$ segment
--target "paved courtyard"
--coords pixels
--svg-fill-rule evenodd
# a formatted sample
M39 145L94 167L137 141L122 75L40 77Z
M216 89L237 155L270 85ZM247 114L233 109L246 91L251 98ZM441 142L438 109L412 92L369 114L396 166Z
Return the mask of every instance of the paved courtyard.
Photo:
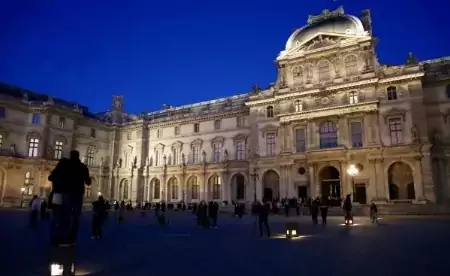
M450 248L450 220L443 218L388 218L381 220L381 225L372 225L367 218L355 218L356 225L352 227L343 227L341 218L332 217L326 227L312 226L309 217L292 217L288 219L300 221L302 239L290 240L282 238L286 218L280 217L272 218L271 223L274 239L261 238L253 232L253 218L247 217L240 220L225 214L221 215L218 229L199 229L190 213L174 212L170 214L171 225L165 229L156 225L153 213L149 213L145 218L141 218L138 213L127 214L125 224L119 225L110 219L105 225L103 241L90 241L90 213L84 213L77 249L77 275L166 275L209 275L213 276L254 274L260 276L313 274L318 275L381 275L444 275L448 273L448 248ZM43 275L48 257L48 222L43 222L37 230L25 229L27 213L19 210L0 210L0 276L21 275Z

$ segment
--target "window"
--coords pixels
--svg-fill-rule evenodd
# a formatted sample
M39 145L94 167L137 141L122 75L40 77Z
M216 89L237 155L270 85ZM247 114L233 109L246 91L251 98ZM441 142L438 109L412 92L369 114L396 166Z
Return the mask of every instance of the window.
M318 68L319 80L320 82L325 81L331 80L330 79L330 64L326 61L322 61L318 64Z
M351 56L346 57L344 61L345 65L344 64L345 68L346 74L348 76L354 75L358 73L358 67L357 69L358 64L357 57L354 55L349 55Z
M200 187L198 183L198 179L196 176L192 176L188 181L188 187L190 187L191 191L191 199L195 200L199 199Z
M65 127L65 123L66 123L65 117L59 117L59 124L60 128L64 128Z
M180 136L180 126L175 126L174 129L174 135L178 136L179 134Z
M320 128L320 148L330 148L337 147L337 130L336 126L337 125L332 122L328 121L323 124Z
M87 164L85 165L92 166L94 165L95 153L95 147L90 146L89 148L88 146L87 155Z
M298 153L305 152L306 148L306 136L305 129L296 129L296 152Z
M447 84L446 89L446 94L447 98L449 98L450 100L450 84Z
M26 172L24 178L24 189L25 187L24 195L33 195L33 179L31 177L31 172Z
M176 165L180 164L180 148L174 148L173 151L173 164Z
M0 108L0 118L5 118L6 116L6 108L2 106Z
M178 182L176 178L174 177L172 177L169 181L169 186L171 193L171 199L174 200L178 200Z
M62 158L63 148L63 142L58 140L56 141L55 142L54 155L54 159L58 159L57 160Z
M302 110L302 106L303 108L302 102L299 100L298 100L294 102L295 110L297 112L301 112Z
M272 106L268 106L266 109L266 115L269 119L270 118L274 117L274 111Z
M213 200L217 200L220 199L220 180L219 176L215 175L211 177L212 191L212 198Z
M352 147L356 148L358 147L362 147L363 145L362 127L362 123L360 122L352 122L350 123L351 139Z
M349 104L357 104L358 102L358 96L357 92L353 91L351 92L349 92Z
M162 129L158 129L157 132L157 138L161 138L162 136Z
M236 159L239 160L245 160L245 141L239 140L241 141L236 141Z
M40 122L40 114L36 113L35 112L32 116L32 124L39 124Z
M28 156L31 157L37 157L39 153L39 138L34 137L29 139L29 143Z
M275 151L276 151L275 147L276 145L275 134L273 133L267 133L266 136L266 154L269 155L275 155Z
M160 187L160 180L158 179L154 179L153 182L153 199L160 199L161 195L160 197L161 192Z
M221 120L215 120L214 123L214 128L215 130L219 130L221 127Z
M391 145L401 144L403 140L402 133L402 125L401 118L392 118L387 122L389 123L390 137L391 141Z
M4 148L3 147L4 138L4 134L0 133L0 149Z
M236 119L236 123L237 127L243 127L245 124L245 118L243 117L237 117Z
M131 140L132 138L132 132L130 131L128 131L126 135L127 135L127 140Z
M388 100L396 100L397 98L397 94L396 87L395 87L392 86L387 88L387 94Z
M307 65L306 69L305 67L306 78L308 82L312 80L313 76L313 69L311 65Z
M294 67L293 72L293 77L294 83L301 84L303 81L303 71L301 67L299 65L298 67Z
M216 163L217 163L221 161L221 145L217 143L213 144L213 162Z
M199 128L199 123L195 123L194 126L194 133L198 133L200 129Z
M92 128L91 127L90 134L91 138L96 138L96 130Z
M193 164L194 163L200 163L200 146L196 145L192 147Z
M84 197L87 198L91 198L92 194L91 186L85 185L85 190Z

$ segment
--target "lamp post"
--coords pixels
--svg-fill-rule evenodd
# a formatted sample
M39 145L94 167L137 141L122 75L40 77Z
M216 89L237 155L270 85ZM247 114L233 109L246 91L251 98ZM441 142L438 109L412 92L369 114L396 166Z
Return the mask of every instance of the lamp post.
M359 170L356 165L352 164L350 165L349 165L347 169L347 173L351 176L352 182L352 192L353 202L355 202L355 194L356 196L355 185L354 178L359 172Z
M24 193L26 189L27 188L22 187L21 190L21 199L20 208L23 208L24 197Z
M257 183L256 183L259 178L259 175L256 168L255 167L253 171L250 175L251 179L252 178L254 185L253 189L254 195L254 203L256 203L257 199L256 189Z

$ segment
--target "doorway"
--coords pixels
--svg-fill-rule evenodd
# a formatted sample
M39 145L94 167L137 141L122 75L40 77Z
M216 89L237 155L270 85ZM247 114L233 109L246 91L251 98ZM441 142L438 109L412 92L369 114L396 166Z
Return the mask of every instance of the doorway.
M339 171L335 168L331 166L327 166L322 169L319 174L319 178L321 185L321 190L322 200L328 200L331 206L340 206L341 202L341 192L340 175Z
M354 201L361 204L367 204L366 186L365 184L355 184L355 199Z
M308 196L307 190L307 186L298 186L297 191L297 195L298 199L306 199Z
M263 195L263 201L265 202L269 201L270 202L274 199L273 196L273 190L270 188L264 188Z

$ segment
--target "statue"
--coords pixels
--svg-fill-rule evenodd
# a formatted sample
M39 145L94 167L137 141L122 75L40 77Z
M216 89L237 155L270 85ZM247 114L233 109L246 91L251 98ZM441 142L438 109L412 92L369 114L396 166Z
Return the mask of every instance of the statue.
M10 147L10 153L13 155L17 154L16 153L15 144L11 144Z
M121 168L122 166L122 158L119 158L118 162L118 166L116 167Z
M226 148L224 151L224 161L227 162L228 160L228 153Z
M123 97L121 96L113 96L113 110L117 111L121 111L123 107Z
M182 164L185 164L185 154L183 153L181 153L181 156Z
M137 165L137 156L135 156L133 160L132 168L133 167L134 169Z
M102 167L104 162L104 160L102 156L100 159L100 167Z
M413 125L412 129L411 127L411 133L412 141L413 143L417 143L420 142L420 139L418 130L416 125Z
M145 165L146 167L150 165L150 158L147 157L145 160Z
M204 149L202 152L202 158L203 162L206 162L206 153Z
M254 84L252 87L251 95L252 94L259 94L257 93L261 92L261 88L259 88L258 84Z
M405 64L408 65L418 65L418 61L415 55L414 56L412 52L409 52L408 56L407 56Z
M167 157L165 154L163 157L163 164L166 165L167 163Z
M285 66L284 64L279 66L279 77L278 75L279 87L282 88L283 88L287 86L285 72Z

